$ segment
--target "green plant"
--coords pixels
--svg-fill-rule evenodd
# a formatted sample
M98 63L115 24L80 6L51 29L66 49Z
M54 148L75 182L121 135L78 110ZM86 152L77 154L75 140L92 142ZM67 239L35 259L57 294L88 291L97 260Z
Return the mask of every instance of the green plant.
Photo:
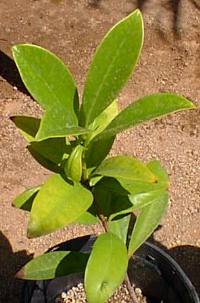
M125 278L129 259L157 227L166 209L168 200L168 178L167 174L158 161L152 161L146 164L135 158L126 156L119 156L106 158L118 133L128 128L173 112L194 108L193 104L185 98L168 93L163 93L147 96L136 101L118 113L117 98L118 94L130 76L138 60L143 42L143 23L141 13L137 10L114 26L105 37L97 49L87 75L82 101L80 106L76 85L68 69L55 55L40 47L28 44L13 46L13 56L23 81L29 92L45 111L41 119L31 117L15 116L12 120L29 143L28 149L35 159L45 167L54 172L43 185L27 190L15 199L14 206L31 212L28 227L28 237L38 237L52 232L73 223L80 224L88 224L101 223L105 233L98 236L90 255L78 252L50 252L31 261L18 273L18 277L24 279L43 280L78 272L85 272L84 282L88 303L102 303L106 301ZM135 211L137 215L134 228L130 223Z

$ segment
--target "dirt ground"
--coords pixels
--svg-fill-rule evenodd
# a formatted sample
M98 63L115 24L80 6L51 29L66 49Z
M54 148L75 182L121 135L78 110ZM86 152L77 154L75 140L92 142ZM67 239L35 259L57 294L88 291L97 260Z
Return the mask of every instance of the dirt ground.
M0 186L1 190L0 207L0 302L18 303L22 283L14 279L14 273L34 254L39 255L49 247L66 239L98 230L96 227L86 228L82 231L74 227L34 240L27 240L26 234L27 215L22 212L11 207L11 202L16 195L28 187L39 184L46 178L49 172L38 165L25 148L26 144L8 117L14 114L38 115L41 111L39 107L27 94L11 59L11 45L27 42L37 44L47 48L54 52L63 59L75 76L80 90L82 89L88 64L96 46L108 29L112 25L137 7L143 11L145 26L145 42L140 62L131 80L120 96L121 107L146 94L161 91L169 91L181 94L194 101L196 105L200 105L200 0L72 0L58 1L42 0L0 0L0 165ZM146 161L150 159L159 159L167 169L171 179L170 196L170 205L167 214L162 222L163 226L154 234L154 240L178 260L200 293L200 133L199 108L197 110L181 113L138 127L119 136L113 149L114 154L124 153L136 156Z

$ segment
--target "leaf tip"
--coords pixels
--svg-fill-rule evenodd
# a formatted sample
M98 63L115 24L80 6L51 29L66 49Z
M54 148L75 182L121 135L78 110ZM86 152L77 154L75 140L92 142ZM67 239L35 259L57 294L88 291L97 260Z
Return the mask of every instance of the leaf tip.
M17 116L9 116L9 120L11 120L16 126L16 120Z
M16 273L15 277L19 279L24 279L25 277L25 271L24 267Z
M15 199L13 202L12 200L11 206L16 208Z
M142 15L141 11L138 7L133 13L138 16L142 16Z
M28 224L27 234L27 238L31 239L34 238L38 237L41 235L38 232L38 226L36 222L31 218Z
M34 231L33 231L28 228L27 233L27 237L28 239L32 239L38 237L38 235L35 235Z
M14 45L14 47L13 45L11 49L14 60L16 60L16 57L19 52L19 45Z

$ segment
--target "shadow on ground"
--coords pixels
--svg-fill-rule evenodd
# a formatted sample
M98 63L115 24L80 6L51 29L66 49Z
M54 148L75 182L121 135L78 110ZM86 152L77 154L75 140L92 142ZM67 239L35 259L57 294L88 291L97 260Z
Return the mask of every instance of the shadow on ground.
M4 79L11 85L16 88L23 93L29 96L30 96L23 83L20 77L20 75L15 64L14 60L13 60L3 52L0 49L0 76Z
M181 8L183 7L184 3L184 1L182 0L164 0L160 5L160 9L163 8L166 10L171 12L172 16L172 30L174 34L177 38L180 38L181 28ZM132 4L136 4L136 7L143 11L146 4L147 4L152 0L131 0L129 1L134 3ZM200 4L199 0L188 0L192 5L194 8L195 9L200 10ZM164 34L162 29L160 27L159 29L160 35L163 37ZM158 22L161 23L162 23L162 16L158 17Z
M157 241L152 237L148 240L166 252L178 263L190 280L194 286L199 296L200 296L200 273L199 269L200 263L200 248L195 246L187 245L177 246L173 248L169 249L168 249L159 242Z
M15 276L16 272L26 263L31 259L32 259L32 255L28 255L25 250L17 252L13 252L9 241L1 231L0 234L0 303L20 303L20 298L23 282L23 281L16 279Z
M178 263L179 264L190 279L199 295L200 297L200 274L199 270L200 264L200 248L198 247L188 245L184 245L182 246L178 246L171 249L168 252Z
M15 276L16 272L34 256L28 255L25 250L17 252L16 253L12 251L12 248L7 238L0 231L0 296L0 303L20 303L21 292L22 292L23 281L16 279ZM200 262L200 248L188 245L180 246L175 247L169 250L164 246L160 243L151 238L150 241L157 245L171 255L179 264L190 279L200 296L200 273L198 269Z
M89 0L88 3L89 6L94 7L99 7L100 4L102 0Z

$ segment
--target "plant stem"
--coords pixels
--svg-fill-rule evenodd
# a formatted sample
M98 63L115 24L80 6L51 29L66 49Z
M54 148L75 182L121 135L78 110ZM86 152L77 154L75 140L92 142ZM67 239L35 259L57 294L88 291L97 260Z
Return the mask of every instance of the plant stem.
M129 278L128 273L126 273L125 280L126 285L129 292L129 294L131 298L133 303L138 303L138 302L133 286L132 286Z
M129 273L126 273L125 280L126 285L133 303L138 303L138 302L134 289L131 284L128 274ZM101 222L104 230L106 231L104 232L108 232L108 226L107 221L104 215L100 213L98 215Z

